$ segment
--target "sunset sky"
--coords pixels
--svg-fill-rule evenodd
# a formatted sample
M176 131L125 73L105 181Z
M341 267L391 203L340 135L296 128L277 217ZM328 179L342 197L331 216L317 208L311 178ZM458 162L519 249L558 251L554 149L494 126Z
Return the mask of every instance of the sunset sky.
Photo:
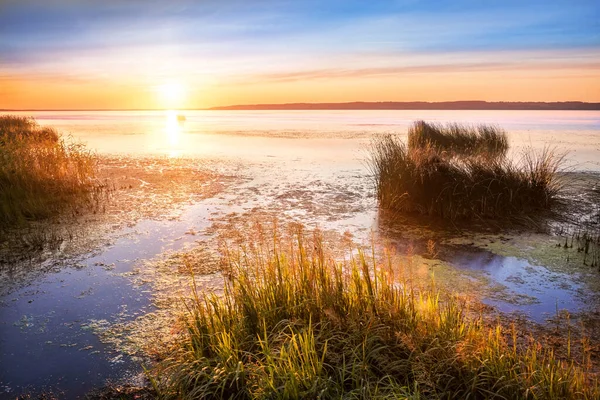
M56 0L0 0L0 108L22 109L149 108L197 108L234 104L303 102L483 100L494 101L600 101L600 4L597 0L415 1L218 0L196 1L110 0L96 1Z

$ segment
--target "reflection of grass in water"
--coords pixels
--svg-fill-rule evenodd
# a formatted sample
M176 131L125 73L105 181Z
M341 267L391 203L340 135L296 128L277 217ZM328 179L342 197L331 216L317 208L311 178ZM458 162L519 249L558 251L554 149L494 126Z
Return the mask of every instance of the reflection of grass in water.
M82 145L67 142L51 129L38 126L32 118L9 116L0 116L0 228L15 225L27 220L34 220L56 215L67 208L76 212L81 206L91 204L97 197L99 188L94 182L96 162L95 156Z
M414 289L409 281L396 279L398 267L390 256L378 265L362 252L342 263L333 262L318 236L309 241L299 236L287 244L275 235L270 245L255 241L242 244L240 252L228 251L225 256L225 271L230 277L223 296L196 297L190 309L187 337L155 371L158 376L154 383L162 396L176 398L341 398L490 398L596 398L600 393L598 382L592 382L585 367L577 367L574 361L560 361L533 340L528 344L518 343L516 331L504 332L500 326L488 328L480 321L467 318L463 303L451 296L442 298L436 290Z
M556 203L561 187L555 176L563 159L547 149L538 155L532 152L525 153L521 163L517 165L504 157L467 156L463 153L426 143L422 146L407 146L394 136L386 134L373 142L368 163L374 177L377 197L382 208L403 212L414 212L450 220L467 219L474 217L498 217L533 216L538 211L551 209Z

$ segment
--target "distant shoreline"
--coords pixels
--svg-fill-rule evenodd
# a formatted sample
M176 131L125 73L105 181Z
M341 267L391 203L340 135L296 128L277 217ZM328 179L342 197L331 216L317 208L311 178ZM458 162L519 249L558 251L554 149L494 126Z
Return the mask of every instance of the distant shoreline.
M353 110L357 111L364 110L556 110L577 110L600 111L600 102L584 102L576 101L554 102L497 102L475 101L424 102L393 102L356 102L334 103L293 103L271 104L255 104L220 106L207 108L181 108L176 111L235 111L262 110L266 111L321 110ZM163 111L165 109L0 109L1 112L56 111L54 112L67 111Z
M496 102L474 101L453 101L449 102L359 102L337 103L304 103L270 104L238 105L215 107L209 109L211 110L600 110L600 103L593 103L570 101L572 102Z

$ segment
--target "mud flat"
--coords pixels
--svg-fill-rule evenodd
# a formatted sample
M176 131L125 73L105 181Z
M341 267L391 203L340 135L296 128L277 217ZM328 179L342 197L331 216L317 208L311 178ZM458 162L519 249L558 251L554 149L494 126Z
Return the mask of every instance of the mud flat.
M130 158L103 158L101 165L102 176L112 187L103 210L78 217L67 216L62 219L33 225L10 233L4 240L1 256L2 285L0 291L1 334L3 342L0 363L11 368L3 368L0 378L3 396L16 396L23 393L50 392L70 397L81 396L95 386L102 386L109 380L134 379L141 370L141 364L102 342L96 334L100 327L147 313L154 309L151 290L132 278L138 275L141 262L164 252L180 250L197 240L194 232L201 230L215 208L204 204L205 199L213 197L237 179L234 166L212 165L210 172L203 161Z
M597 332L600 319L599 302L600 273L582 264L578 251L557 246L565 240L551 229L500 231L496 226L472 231L406 221L392 223L377 210L370 178L361 164L327 166L277 159L242 163L223 160L164 158L105 157L101 165L102 176L113 186L105 207L95 214L78 216L76 223L59 221L29 227L7 239L2 250L2 287L0 293L0 336L2 340L0 363L5 367L0 374L1 397L12 398L24 393L52 392L58 396L79 397L106 383L144 385L143 366L150 366L183 330L179 318L194 282L201 291L220 291L223 281L219 262L222 245L242 245L245 236L256 233L257 226L270 227L277 225L282 232L301 222L307 231L321 229L327 245L344 254L344 243L352 242L360 246L374 242L393 249L402 257L411 258L413 277L429 282L433 275L437 284L481 304L477 311L492 319L521 320L533 331L551 337L564 331L555 328L566 311L580 320L582 333ZM598 343L592 343L593 362L597 363ZM577 190L571 197L580 201L588 196Z

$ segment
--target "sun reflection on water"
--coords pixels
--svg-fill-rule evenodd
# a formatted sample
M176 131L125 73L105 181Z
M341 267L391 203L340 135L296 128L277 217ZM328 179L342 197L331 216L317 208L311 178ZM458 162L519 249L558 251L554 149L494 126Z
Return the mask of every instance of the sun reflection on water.
M169 157L176 157L180 156L182 151L180 146L182 137L183 125L184 121L180 115L178 115L177 110L168 110L166 113L165 132L166 136L166 141L165 145L168 151Z

